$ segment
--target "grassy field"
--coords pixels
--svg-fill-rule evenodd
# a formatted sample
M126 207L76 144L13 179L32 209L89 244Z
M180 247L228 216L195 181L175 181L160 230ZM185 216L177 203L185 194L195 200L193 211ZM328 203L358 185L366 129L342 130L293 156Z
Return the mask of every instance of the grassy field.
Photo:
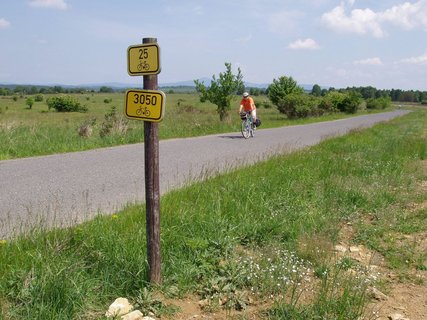
M358 245L380 255L387 267L397 273L402 281L413 278L415 273L427 270L427 253L414 243L413 238L427 231L427 193L424 188L427 178L427 111L419 109L401 118L362 131L358 130L346 136L327 140L316 146L290 155L282 156L192 185L164 196L161 202L162 219L161 224L163 285L151 288L147 282L144 206L132 206L112 216L100 216L91 221L72 228L47 232L38 230L9 242L0 242L0 319L102 319L109 304L118 296L126 296L139 309L166 318L179 319L185 310L178 308L191 300L201 309L197 313L227 319L359 319L367 313L367 287L387 287L385 279L372 275L368 268L350 256L337 256L333 246L345 240L348 245ZM41 114L37 105L32 112L39 117L69 117L73 115ZM195 105L197 109L207 108L206 117L216 118L215 112L207 106ZM350 229L351 233L343 235L343 229Z
M86 93L72 95L88 108L88 113L60 113L53 110L49 111L45 101L37 102L29 109L24 98L18 98L16 102L10 97L0 97L0 160L85 150L116 145L143 142L143 123L139 121L122 119L124 104L124 93ZM200 103L197 94L180 94L167 94L164 120L159 127L159 138L164 139L239 131L240 121L237 111L240 98L236 96L233 102L235 109L231 112L228 121L220 122L216 110L216 106L209 103ZM330 120L350 116L341 114L335 114L324 117L290 121L273 107L266 109L260 106L267 100L265 96L255 97L256 102L260 107L258 113L263 122L262 128L276 127L285 125ZM116 114L107 120L106 115L111 113L113 106L116 110ZM79 135L79 129L89 128L86 135ZM50 95L44 95L46 100Z

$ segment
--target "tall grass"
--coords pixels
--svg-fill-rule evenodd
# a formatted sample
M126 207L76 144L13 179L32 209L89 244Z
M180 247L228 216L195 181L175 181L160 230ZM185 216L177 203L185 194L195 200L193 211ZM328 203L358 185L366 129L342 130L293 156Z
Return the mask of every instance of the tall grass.
M417 111L402 118L342 137L332 139L312 148L228 173L165 195L161 203L162 286L150 290L160 290L167 296L181 297L189 293L198 295L206 301L206 310L245 308L253 299L266 302L272 300L276 302L263 312L272 319L356 319L362 315L366 300L365 289L357 279L346 277L341 264L327 264L314 253L326 248L319 239L330 245L336 242L341 224L348 221L354 223L372 212L382 215L384 219L403 208L408 201L421 201L420 196L411 192L425 176L419 169L419 161L427 159L427 112ZM144 206L132 206L112 216L100 216L93 220L72 228L47 232L42 230L0 245L0 302L4 319L100 319L111 301L120 296L125 296L138 303L149 285L147 279L145 216ZM304 291L307 287L314 291L304 300ZM309 246L301 246L302 241Z

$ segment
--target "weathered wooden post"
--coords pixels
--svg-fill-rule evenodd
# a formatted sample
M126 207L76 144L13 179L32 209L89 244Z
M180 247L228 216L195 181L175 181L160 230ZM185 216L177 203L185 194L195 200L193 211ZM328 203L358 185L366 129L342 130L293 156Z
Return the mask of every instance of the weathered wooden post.
M160 243L160 199L159 176L159 152L158 129L158 123L145 121L144 126L145 165L145 182L146 204L146 221L147 243L147 249L149 268L149 279L151 283L161 283L161 266ZM157 75L143 75L143 90L158 90L158 76ZM143 44L153 43L157 43L157 38L143 38Z
M157 74L160 73L160 50L157 44L157 38L143 38L142 45L129 46L128 51L128 73L132 76L138 76L143 75L143 90L127 90L125 100L125 114L128 118L144 121L144 140L146 211L147 257L149 265L149 282L156 284L161 283L161 265L160 242L160 198L159 175L159 152L158 129L158 122L162 121L165 107L165 97L164 93L158 90L158 81Z

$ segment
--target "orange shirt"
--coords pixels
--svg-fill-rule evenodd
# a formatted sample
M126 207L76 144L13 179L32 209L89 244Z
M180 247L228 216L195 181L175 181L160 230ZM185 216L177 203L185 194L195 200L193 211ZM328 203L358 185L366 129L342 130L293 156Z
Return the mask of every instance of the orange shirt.
M243 98L240 103L240 105L243 105L244 109L244 111L248 112L256 109L254 101L252 97L247 97L249 98Z

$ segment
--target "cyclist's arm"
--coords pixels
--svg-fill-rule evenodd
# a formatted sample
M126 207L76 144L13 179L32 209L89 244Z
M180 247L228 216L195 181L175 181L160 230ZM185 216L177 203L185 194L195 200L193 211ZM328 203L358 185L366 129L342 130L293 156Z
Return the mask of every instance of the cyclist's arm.
M251 108L252 110L256 110L256 107L253 99L251 97Z

